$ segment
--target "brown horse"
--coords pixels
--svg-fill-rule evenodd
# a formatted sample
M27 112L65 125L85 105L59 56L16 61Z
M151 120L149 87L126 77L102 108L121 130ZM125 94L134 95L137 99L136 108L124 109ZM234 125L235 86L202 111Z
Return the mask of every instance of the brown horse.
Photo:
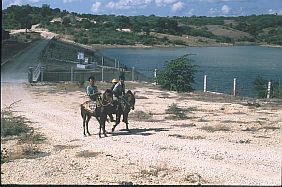
M85 106L88 101L84 102L86 103L81 104L81 115L83 119L83 133L86 137L85 128L89 136L91 135L88 129L88 124L92 116L94 116L100 124L99 137L101 137L101 130L103 130L103 133L106 138L105 122L107 119L107 115L112 113L113 109L112 100L113 102L113 94L111 90L109 89L108 89L101 95L103 96L99 99L97 99L97 105L94 111L87 110Z
M119 99L118 106L119 104L118 108L119 109L114 111L115 115L116 113L116 122L112 129L112 133L114 131L116 127L120 122L121 115L123 115L123 120L122 120L126 125L126 130L129 131L128 124L128 115L131 109L134 110L135 102L135 93L133 94L131 90L128 90L126 94L124 95L122 99Z

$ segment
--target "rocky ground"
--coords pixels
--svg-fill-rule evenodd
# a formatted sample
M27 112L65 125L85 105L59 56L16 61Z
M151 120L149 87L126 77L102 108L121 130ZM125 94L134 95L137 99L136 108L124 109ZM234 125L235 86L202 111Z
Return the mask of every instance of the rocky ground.
M92 136L83 136L82 119L80 115L80 104L86 100L83 86L73 83L40 83L31 85L23 83L1 83L1 109L15 102L14 109L31 121L35 131L45 136L46 140L42 143L34 145L39 151L32 157L28 158L14 159L1 164L1 184L80 184L84 185L93 184L202 184L245 185L281 185L281 121L282 112L281 101L252 101L235 99L230 96L223 96L211 94L195 93L179 94L175 92L163 91L152 85L137 83L127 82L127 88L136 92L136 101L135 110L129 113L129 124L130 132L124 131L125 125L120 123L115 132L111 133L112 123L105 124L109 137L98 138L99 129L98 122L92 118L90 122L90 130ZM1 146L7 149L10 154L21 154L21 145L12 136L1 140ZM166 110L176 105L184 114L179 118ZM105 90L111 84L97 82L101 91Z

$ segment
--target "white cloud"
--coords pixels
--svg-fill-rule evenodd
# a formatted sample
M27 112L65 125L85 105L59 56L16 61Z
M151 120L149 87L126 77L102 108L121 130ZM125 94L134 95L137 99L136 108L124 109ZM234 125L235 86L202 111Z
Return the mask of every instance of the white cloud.
M222 13L225 14L229 14L231 10L231 8L229 6L225 5L223 5L221 9Z
M159 7L164 7L164 6L172 4L176 2L178 0L155 0L155 4Z
M277 10L269 9L268 12L270 14L276 14L277 12L278 15L282 15L282 9Z
M79 0L63 0L63 3L71 3Z
M101 7L101 2L96 2L92 4L91 11L94 12L98 12L100 7Z
M175 3L173 4L171 9L173 13L174 12L181 10L184 6L184 3L180 2Z
M116 2L112 1L110 1L106 6L107 8L116 9L126 9L137 8L137 9L141 8L145 8L153 1L151 0L120 0Z
M188 15L191 15L189 16L194 15L195 9L191 9L188 11Z
M15 0L11 2L8 4L8 7L14 5L22 5L22 1L20 0Z
M216 8L210 8L208 12L211 16L212 15L219 13L218 9Z

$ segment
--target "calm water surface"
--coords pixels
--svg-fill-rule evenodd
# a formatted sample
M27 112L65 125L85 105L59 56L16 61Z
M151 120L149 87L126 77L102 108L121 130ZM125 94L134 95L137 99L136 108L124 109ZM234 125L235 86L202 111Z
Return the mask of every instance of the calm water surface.
M253 89L253 85L254 81L258 75L262 76L264 79L278 81L281 86L282 70L282 48L274 48L258 46L236 46L234 47L197 47L175 48L153 48L145 49L141 48L111 49L104 49L99 51L104 55L114 59L118 59L120 62L128 67L135 67L136 70L152 78L155 69L161 69L165 64L171 60L186 54L194 54L190 56L193 65L197 65L197 72L195 76L195 83L193 87L197 90L203 90L203 78L206 74L208 78L208 90L213 91L227 93L232 93L233 87L233 79L237 78L237 90L239 95L244 96L256 97L256 94Z

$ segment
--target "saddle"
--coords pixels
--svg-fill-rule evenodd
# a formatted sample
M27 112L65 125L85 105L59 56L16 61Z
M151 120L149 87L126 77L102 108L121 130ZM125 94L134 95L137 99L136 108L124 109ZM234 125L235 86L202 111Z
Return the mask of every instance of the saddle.
M90 112L91 112L93 113L97 107L101 107L102 103L102 100L99 96L96 101L88 100L83 103L82 104L83 107Z

